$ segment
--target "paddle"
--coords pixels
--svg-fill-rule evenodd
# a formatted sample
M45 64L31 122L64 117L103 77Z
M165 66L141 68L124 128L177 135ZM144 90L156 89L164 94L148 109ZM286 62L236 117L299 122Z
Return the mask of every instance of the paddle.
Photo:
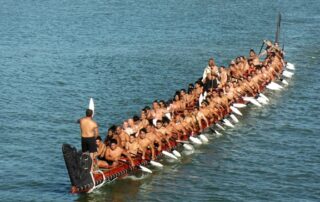
M262 97L259 96L257 99L257 101L261 104L265 105L268 104L267 100L266 100Z
M189 140L193 143L199 145L203 144L202 143L201 140L198 139L198 138L191 136L190 135Z
M162 153L164 155L175 160L179 160L178 159L175 155L170 153L167 151L163 150ZM181 156L181 155L180 154L180 156Z
M256 106L261 107L262 106L257 100L252 97L247 97L245 96L241 98L244 98L242 99L249 102L255 105Z
M160 163L151 159L149 160L143 159L139 165L136 165L140 167L142 171L147 172L151 173L149 172L151 171L152 173L152 171L144 166L141 165L144 161L149 162L152 166L160 168L163 168L164 167L163 164ZM141 159L142 155L138 153L137 156L140 156Z
M238 115L242 116L242 114L236 107L230 106L230 108L232 111L233 112Z
M93 98L90 98L89 103L89 104L88 108L92 110L93 111L92 118L94 115L94 107L95 109L94 104Z
M229 127L234 128L234 126L228 119L224 118L223 120L223 124Z
M239 121L235 115L234 114L230 114L231 119L236 123L240 122Z
M286 65L286 68L290 70L295 70L295 68L293 64L288 62Z
M285 85L289 85L289 83L284 79L283 78L282 83Z
M209 141L207 137L205 135L201 134L199 136L200 140L204 143L208 143Z
M219 132L215 130L214 131L217 136L221 136L223 135Z
M179 143L190 144L190 142L188 141L181 140L177 140L175 141Z
M144 166L140 165L136 165L137 168L140 168L141 171L148 173L152 173L152 171ZM130 166L131 168L131 164L125 160L121 159L119 159L119 161L124 163Z
M193 146L192 146L190 141L178 140L174 140L179 143L183 143L183 147L187 150L190 151L194 150Z
M224 129L219 123L216 123L216 126L222 130L225 131L225 127Z
M263 93L259 93L259 96L263 97L265 100L270 101L268 97L266 97Z
M263 41L258 55L260 55L262 50L265 43L264 39Z
M275 43L279 43L280 30L281 22L281 14L279 11L278 15L276 28L275 39Z
M141 170L142 171L147 173L151 173L153 172L149 169L141 165L139 165L139 167Z
M265 87L271 90L275 90L279 91L280 90L283 88L282 86L274 82L271 82Z
M164 165L160 163L152 160L150 160L149 163L153 166L160 168L164 167L162 166Z
M160 163L151 159L149 161L145 159L142 161L146 161L149 162L152 166L160 168L163 168L164 167L163 164ZM142 155L140 154L139 154L140 156ZM140 163L139 167L141 165Z
M178 151L174 150L172 152L176 157L180 158L181 156L181 155Z
M233 103L231 107L240 108L245 108L246 106L246 104L240 103ZM239 113L239 115L240 115L240 114ZM241 113L241 115L242 115L242 114Z
M212 129L213 128L209 127L210 131L215 133L217 136L217 137L222 136L222 134L216 130Z

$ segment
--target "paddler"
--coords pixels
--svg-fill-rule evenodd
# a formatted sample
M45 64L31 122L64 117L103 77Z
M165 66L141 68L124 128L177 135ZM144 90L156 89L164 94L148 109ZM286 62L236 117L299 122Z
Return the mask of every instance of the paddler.
M130 155L132 157L136 157L140 148L141 151L139 144L136 140L136 138L134 134L132 134L131 136L130 134L129 140L130 141L126 142L126 146L125 147L127 151Z
M140 147L142 154L142 159L145 159L146 157L146 153L148 149L151 149L152 156L151 157L153 161L155 159L155 155L154 146L152 141L146 137L146 134L147 132L145 128L143 128L138 132L138 136L137 141Z
M128 143L129 139L129 135L125 132L121 126L117 126L116 128L116 132L115 132L119 138L120 142L121 143L119 145L123 148L125 148L126 144L127 141Z
M123 149L119 146L117 140L113 139L110 142L110 146L106 147L105 158L110 167L114 167L118 165L119 163L119 161L122 155L126 156L130 162L131 166L134 166L134 164L129 154Z
M105 160L106 145L102 142L102 140L100 136L99 135L96 139L97 151L95 157L96 155L97 163L98 167L104 168L108 168L109 166Z
M250 49L249 56L249 60L253 62L251 63L255 66L260 66L261 64L260 60L258 56L253 49Z
M259 57L266 55L268 56L266 57L270 56L271 53L279 54L283 54L280 52L282 52L279 46L277 45L276 47L271 41L267 40L264 40L265 45L266 43L266 47L265 51L260 54Z
M97 152L96 140L96 136L97 138L99 134L98 128L98 124L92 119L93 112L91 109L87 109L86 112L86 116L78 120L78 123L80 123L81 137L82 152L85 153L85 152L89 152L92 160L91 171L93 171L94 155L95 152Z
M157 120L162 120L162 118L166 112L165 113L164 109L161 108L158 101L156 100L155 100L152 105L153 107L151 111L152 119L153 124L156 125Z
M157 146L157 150L160 151L162 150L162 143L161 139L162 137L157 135L160 134L155 131L155 127L153 125L149 124L146 129L147 133L146 132L146 136L151 142L151 144L153 144L155 148L155 150ZM166 120L168 120L167 118Z

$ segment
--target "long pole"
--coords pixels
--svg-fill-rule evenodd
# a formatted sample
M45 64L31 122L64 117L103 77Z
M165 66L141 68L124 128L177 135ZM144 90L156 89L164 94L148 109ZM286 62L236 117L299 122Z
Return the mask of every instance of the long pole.
M265 43L264 39L263 41L258 55L260 55L261 52Z
M283 32L283 40L282 45L283 43L282 51L284 51L285 43L285 32Z
M277 26L275 38L275 43L279 43L280 28L281 22L281 14L280 11L278 15Z

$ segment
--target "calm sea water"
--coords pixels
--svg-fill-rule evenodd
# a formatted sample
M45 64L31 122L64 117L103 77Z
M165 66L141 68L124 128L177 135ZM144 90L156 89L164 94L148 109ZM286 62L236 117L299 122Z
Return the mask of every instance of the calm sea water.
M0 8L0 128L1 134L0 149L0 201L9 201L188 201L320 201L320 160L319 115L320 17L320 2L316 0L305 1L248 1L207 1L176 0L162 1L146 0L139 1L127 0L121 1L47 0L3 1ZM236 128L227 131L218 139L211 138L209 144L197 149L195 154L183 158L181 163L165 163L166 167L143 179L125 179L104 187L92 194L72 195L68 193L70 184L61 151L61 145L65 142L80 146L79 128L75 121L83 115L90 97L96 98L96 119L100 125L100 131L103 136L109 126L133 115L156 99L169 99L175 91L200 77L209 57L214 57L219 65L227 65L229 61L239 55L246 55L251 47L259 51L262 39L274 39L276 15L280 10L283 15L281 42L285 39L286 59L296 65L296 72L288 87L277 93L266 93L271 99L271 103L264 107L247 109Z

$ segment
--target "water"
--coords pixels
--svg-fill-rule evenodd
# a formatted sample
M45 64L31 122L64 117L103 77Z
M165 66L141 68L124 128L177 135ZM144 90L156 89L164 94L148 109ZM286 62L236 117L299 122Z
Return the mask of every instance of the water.
M320 190L319 119L319 65L320 61L319 12L320 2L315 0L303 1L199 1L112 1L71 1L7 1L3 0L0 9L0 84L1 88L0 109L1 152L0 157L0 201L152 201L261 201L320 201ZM94 97L96 104L96 119L100 125L100 131L103 136L107 127L133 115L157 98L168 99L175 91L200 77L208 58L214 56L218 64L225 65L236 56L246 54L250 48L259 49L262 39L274 38L276 16L278 11L282 11L287 59L296 65L297 70L288 88L278 93L267 93L272 103L262 109L252 108L246 111L235 129L229 130L219 139L211 139L209 144L198 149L196 153L183 159L179 164L166 164L166 168L140 180L125 179L105 186L94 193L83 195L72 195L68 193L70 184L62 156L61 145L66 142L80 146L79 128L75 121L83 115L90 97Z

